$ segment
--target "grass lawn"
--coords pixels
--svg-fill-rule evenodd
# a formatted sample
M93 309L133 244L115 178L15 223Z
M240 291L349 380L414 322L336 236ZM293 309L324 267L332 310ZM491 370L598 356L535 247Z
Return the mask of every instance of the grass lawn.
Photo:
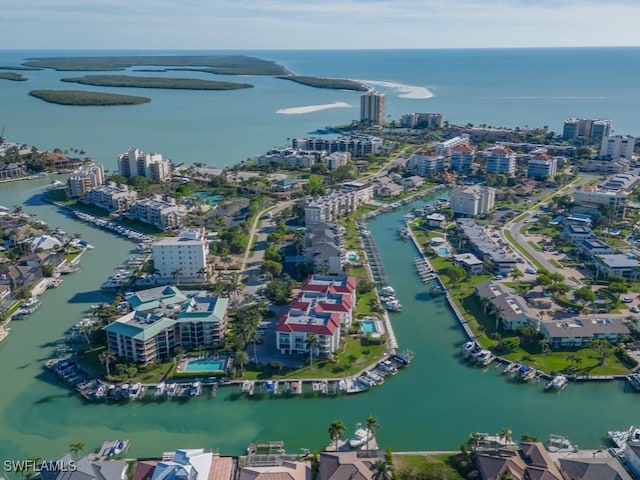
M535 265L537 269L543 269L544 267L534 258L529 255L526 249L523 248L520 244L516 242L513 236L510 231L504 229L504 234L506 239L526 258Z
M159 364L154 368L150 368L148 371L144 371L144 367L140 365L135 365L139 372L135 376L127 378L123 377L120 381L127 381L131 383L159 383L166 375L170 377L176 365L173 362ZM106 349L104 346L99 346L77 353L78 362L86 368L102 378L106 377L106 368L98 359L99 354ZM117 377L118 370L116 366L120 364L131 366L132 364L124 362L121 360L115 360L110 365L110 369L112 377Z
M469 472L462 472L453 467L457 464L456 459L461 456L459 453L455 454L425 455L415 454L405 455L393 453L393 462L396 470L406 470L409 474L404 478L445 478L449 480L464 480Z

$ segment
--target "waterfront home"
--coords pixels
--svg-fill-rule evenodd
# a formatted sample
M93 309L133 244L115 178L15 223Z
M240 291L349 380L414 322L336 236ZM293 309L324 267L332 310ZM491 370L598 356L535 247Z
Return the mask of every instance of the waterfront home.
M595 265L598 276L606 278L612 275L620 276L628 278L637 278L640 273L640 263L635 257L635 255L631 256L626 254L603 254L605 255L600 255L595 258Z
M401 180L401 185L407 188L417 188L423 185L425 182L424 178L420 176L416 175L412 175Z
M344 266L346 261L342 238L343 236L343 227L334 224L318 223L307 227L305 231L303 247L305 262L313 265L315 271L323 271L331 275L339 275L344 273Z
M11 289L9 285L1 284L0 285L0 302L4 301L5 300L9 297L11 293Z
M7 164L0 165L0 180L4 180L15 179L23 177L27 175L27 169L23 163L11 163Z
M565 480L542 443L538 442L521 442L517 448L504 447L490 453L477 453L475 459L480 480L498 480L507 476L515 480L535 479L546 480Z
M379 197L385 197L383 198L398 196L404 191L404 187L395 182L388 177L382 177L380 178L376 178L373 183L374 187L374 194Z
M42 270L40 267L36 267L20 265L11 265L0 268L0 284L9 285L13 291L17 291L26 286L35 284L38 281L43 277Z
M630 333L629 328L626 326L623 318L617 318L601 317L591 316L593 317L570 318L559 321L549 321L540 323L540 332L548 341L550 348L573 347L587 347L591 341L598 339L607 340L613 344L617 344Z
M433 213L426 216L427 224L430 227L434 227L438 228L442 226L442 225L446 220L446 218L443 214L439 213Z
M43 250L48 251L61 248L63 244L59 239L50 235L43 234L26 239L26 241L29 245L31 252L35 253L39 250Z
M312 291L306 291L302 290L294 299L291 303L290 309L294 311L299 311L309 314L313 311L318 312L336 312L340 317L340 327L346 334L352 322L352 314L354 306L351 299L350 295L345 293L336 293Z
M217 454L205 452L205 449L180 449L173 452L168 452L164 454L162 460L158 461L150 480L232 480L233 460L231 457L221 457Z
M30 478L36 480L127 480L128 461L124 460L110 460L106 461L98 460L93 460L91 456L85 456L75 460L69 452L63 456L56 459L50 460L39 461L39 469L38 473Z
M147 480L151 478L156 467L158 462L157 460L138 460L135 464L132 476L132 480Z
M483 262L479 259L472 253L465 253L453 255L453 265L461 267L470 274L475 275L482 274L484 270L484 266Z
M137 199L137 192L129 189L128 185L119 185L109 181L107 184L95 187L88 190L87 194L83 200L84 203L90 204L114 213L128 212Z
M178 283L182 279L192 282L204 282L202 273L208 269L207 257L209 243L205 234L205 228L182 229L176 237L165 237L155 242L152 247L154 268L158 270L160 278L173 279Z
M507 330L516 330L518 327L525 326L531 322L538 322L536 315L531 311L522 297L512 294L504 285L490 281L476 285L476 295L482 299L488 299L503 328Z
M239 473L238 480L274 480L278 479L285 480L307 480L312 478L311 469L311 465L309 461L288 461L276 456L270 456L274 458L272 462L260 460L258 465L254 465L248 458L249 464L241 468Z
M376 472L376 464L381 458L377 451L342 451L340 452L322 452L320 456L318 478L320 480L344 480L348 479L367 480L372 480Z
M559 459L560 469L566 477L572 480L632 480L633 478L625 469L621 461L607 450L603 449L586 452L571 452Z
M197 294L184 304L176 320L178 327L179 337L177 341L183 346L189 348L195 348L203 346L221 345L223 343L227 324L227 311L229 300L226 298L198 296Z

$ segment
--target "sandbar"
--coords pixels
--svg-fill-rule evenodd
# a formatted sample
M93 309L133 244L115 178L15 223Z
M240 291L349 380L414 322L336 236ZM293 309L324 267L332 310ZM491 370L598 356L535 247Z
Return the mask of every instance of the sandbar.
M286 108L277 110L276 113L280 114L289 115L296 115L310 113L323 110L335 108L347 108L352 106L345 102L338 101L330 104L313 105L297 107Z

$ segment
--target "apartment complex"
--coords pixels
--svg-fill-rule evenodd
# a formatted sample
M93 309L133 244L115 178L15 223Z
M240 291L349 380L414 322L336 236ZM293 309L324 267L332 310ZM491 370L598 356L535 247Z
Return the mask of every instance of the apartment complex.
M118 155L117 160L119 173L125 177L138 176L142 176L158 183L166 182L171 180L171 165L169 159L164 159L162 155L157 153L148 153L142 152L136 148L130 148L128 151Z
M322 158L322 162L326 165L329 170L334 170L340 167L347 165L351 159L351 153L347 151L348 152L334 152Z
M402 127L406 128L429 129L438 129L443 127L443 115L438 113L410 113L401 115L401 123Z
M276 343L278 351L282 354L304 354L309 352L309 337L314 335L317 341L313 354L327 357L340 347L341 334L348 331L352 319L352 315L356 300L356 280L352 277L340 277L317 275L313 275L304 282L297 297L292 301L290 310L279 319L276 331Z
M614 136L609 136L603 137L599 157L604 158L616 159L619 158L632 159L636 138L631 136L616 135Z
M454 171L462 173L468 173L472 170L475 151L474 147L468 144L464 145L459 145L451 148L450 167Z
M265 154L255 158L256 163L260 167L277 164L282 162L291 168L301 167L302 168L311 168L317 160L322 158L326 153L323 151L312 151L300 150L292 148L275 148L270 150Z
M305 231L304 242L304 256L307 264L313 265L314 272L323 273L331 275L340 275L344 273L344 267L346 259L342 240L344 227L335 224L319 223L308 226Z
M408 165L409 169L413 175L418 175L424 177L430 176L440 172L444 171L446 164L444 155L431 151L432 152L418 151L409 158Z
M640 183L640 177L632 174L625 173L611 176L604 181L592 186L586 186L575 191L574 200L574 211L581 213L594 214L606 214L610 220L618 220L624 218L627 203L629 195Z
M161 278L185 279L192 281L202 281L204 273L207 269L208 242L205 237L204 229L183 229L177 237L165 237L153 243L153 256L154 268L157 269Z
M152 197L142 199L134 203L129 212L129 216L134 219L151 224L163 231L167 231L181 228L184 224L184 219L186 216L186 208L182 205L178 205L173 197L163 197L159 195L155 195Z
M104 167L100 164L95 163L91 165L82 166L71 173L71 174L67 180L68 198L85 198L89 190L104 184Z
M441 142L436 142L435 147L435 152L446 157L449 157L453 148L463 145L470 145L470 138L468 134L463 134Z
M455 224L462 232L466 238L469 250L485 263L486 270L495 271L501 274L506 274L516 267L516 259L510 255L491 238L486 233L483 228L472 219L458 219Z
M557 159L547 154L539 154L529 158L527 165L527 176L536 179L547 179L551 180L554 179L557 173Z
M516 155L514 151L502 146L497 146L489 150L486 160L486 172L489 174L504 174L508 176L514 176L516 168Z
M563 128L563 140L569 140L579 138L598 139L609 136L612 129L612 124L611 120L595 119L586 119L570 118L565 120Z
M137 192L133 190L129 190L128 186L124 185L118 185L112 182L108 182L107 184L90 189L85 197L84 202L97 206L113 213L118 213L127 212L137 200Z
M343 136L335 138L311 137L299 138L292 140L292 145L294 149L310 151L325 151L330 153L337 152L349 152L354 157L363 157L372 154L377 154L382 150L383 144L382 138L370 135L362 134L356 134L348 136Z
M360 119L361 123L368 126L379 125L383 125L385 117L385 95L377 92L368 92L360 97L361 102Z
M451 207L454 213L473 216L487 213L494 207L495 201L495 189L489 187L477 185L469 185L455 188L451 194Z
M489 281L476 285L476 295L481 299L487 299L494 307L497 313L498 319L504 329L513 331L531 322L538 323L537 315L529 309L525 301L522 297L515 295L511 292L503 285L496 282Z
M333 191L324 196L308 201L305 207L305 224L308 226L320 223L331 223L344 216L356 211L359 206L372 200L373 196L373 186L362 182L348 182L343 185L343 189L338 191Z

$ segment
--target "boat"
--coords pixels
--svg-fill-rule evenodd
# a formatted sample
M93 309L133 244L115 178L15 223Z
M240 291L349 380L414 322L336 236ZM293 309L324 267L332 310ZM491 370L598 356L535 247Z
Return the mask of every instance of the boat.
M504 368L502 374L511 373L518 370L520 367L520 365L516 363L510 363Z
M518 378L524 381L528 381L535 377L536 375L536 370L526 365L523 365L518 368L517 373Z
M156 385L156 389L154 393L155 397L158 397L163 395L165 391L165 386L164 382L161 382Z
M397 373L397 369L395 366L389 359L382 361L378 364L381 370L385 371L390 374L394 375Z
M384 307L389 311L402 311L402 304L396 299L393 299L389 300L384 303Z
M129 444L128 440L117 440L115 443L114 447L113 447L111 455L118 455L124 452L128 448L128 444Z
M383 294L390 295L394 296L396 292L395 291L393 287L389 286L383 286L381 290Z
M353 435L349 441L349 446L352 448L358 448L364 446L372 438L372 434L368 429L362 428L362 424L358 423L356 426L356 430Z
M194 381L190 386L188 395L191 396L197 396L201 395L202 391L202 382L198 381Z
M489 364L495 359L495 355L493 355L491 351L487 350L480 350L474 357L477 362L482 365L485 366Z
M141 383L138 383L131 385L129 392L129 398L134 399L136 399L140 397L142 390L142 385Z
M626 378L631 385L635 390L640 391L640 373L633 373L629 375Z
M401 354L392 354L391 356L390 354L390 359L394 361L397 365L401 367L409 365L411 361L409 357L407 355Z
M567 377L566 377L562 375L557 375L544 387L545 391L556 390L561 390L567 385L568 381Z
M469 341L462 345L462 352L465 357L472 355L472 353L477 347L477 343L473 341Z
M627 443L640 441L640 428L632 426L626 430L622 431L608 431L607 436L617 449L622 450L626 448Z
M374 372L370 371L365 371L364 374L377 383L380 384L384 382L384 378Z

